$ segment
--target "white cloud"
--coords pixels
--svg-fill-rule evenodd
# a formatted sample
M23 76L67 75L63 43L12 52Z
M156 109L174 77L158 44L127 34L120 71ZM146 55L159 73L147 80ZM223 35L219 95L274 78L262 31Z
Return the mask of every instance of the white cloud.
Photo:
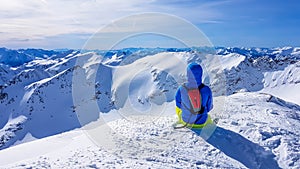
M30 41L42 41L47 38L68 34L92 34L105 25L110 23L115 19L132 14L142 12L162 12L169 13L180 16L197 23L206 22L210 23L218 21L219 14L208 5L213 3L198 3L197 5L190 8L184 8L179 5L172 5L162 4L158 1L150 1L142 2L139 0L83 0L2 0L0 8L0 27L1 33L0 42L0 46L4 46L9 43L30 43Z

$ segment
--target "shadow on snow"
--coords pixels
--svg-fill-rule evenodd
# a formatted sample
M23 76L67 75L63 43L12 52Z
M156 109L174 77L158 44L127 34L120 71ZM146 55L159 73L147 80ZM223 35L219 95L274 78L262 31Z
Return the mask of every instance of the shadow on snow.
M276 160L274 159L275 155L270 151L265 149L258 144L252 142L239 134L229 130L219 127L214 126L215 129L211 136L207 140L203 134L204 129L201 130L197 129L192 129L195 133L204 139L210 144L224 153L228 156L238 161L244 165L249 168L270 168L274 169L276 168L280 168Z

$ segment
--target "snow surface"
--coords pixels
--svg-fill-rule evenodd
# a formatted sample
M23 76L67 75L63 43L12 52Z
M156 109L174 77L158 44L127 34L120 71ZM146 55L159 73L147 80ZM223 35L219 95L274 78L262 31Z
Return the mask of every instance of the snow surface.
M238 66L241 62L245 60L246 57L245 56L233 53L220 57L220 59L222 63L223 68L226 69L230 70L231 69Z
M15 51L1 48L0 71L1 76L0 91L0 168L142 168L298 168L300 164L300 150L299 135L300 131L299 80L299 48L284 47L271 49L265 48L216 48L216 54L202 52L206 48L180 49L141 49L137 48L111 51L90 51L82 52L74 51L60 52L39 50ZM176 120L174 113L174 94L178 86L185 81L186 64L195 60L204 67L203 81L211 86L214 97L214 108L210 115L219 121L217 126L209 126L202 130L192 130L188 129L174 130L171 126ZM28 58L20 61L23 56L24 52ZM15 62L9 62L14 59L12 54L16 54Z
M286 67L282 70L272 72L268 72L264 74L264 87L262 91L263 92L269 93L279 97L287 101L296 103L296 104L300 105L300 95L293 93L299 91L300 75L300 66L299 62L296 64L290 65Z
M276 98L268 94L250 93L238 93L228 97L227 104L225 111L221 113L213 112L212 115L220 118L219 124L212 135L208 140L199 131L190 129L174 130L171 126L176 120L174 116L168 113L158 117L152 123L138 123L154 116L130 116L131 120L124 118L113 120L107 123L113 132L106 137L112 137L118 148L110 150L104 146L95 144L86 132L86 130L76 130L53 136L31 142L0 151L0 162L4 168L39 168L43 167L50 168L80 168L125 167L178 168L256 168L296 168L300 165L299 154L299 132L300 126L299 122L300 112L299 106L281 102ZM168 104L168 109L173 109L174 102ZM220 99L216 97L216 102Z

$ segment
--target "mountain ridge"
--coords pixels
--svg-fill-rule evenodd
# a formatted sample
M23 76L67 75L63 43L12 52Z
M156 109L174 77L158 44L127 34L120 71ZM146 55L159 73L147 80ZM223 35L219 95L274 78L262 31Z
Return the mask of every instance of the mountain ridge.
M300 64L298 52L298 48L286 48L263 51L260 55L250 56L252 49L220 48L213 54L211 50L206 48L201 53L201 48L193 50L189 49L146 49L137 48L132 50L128 49L111 51L107 56L107 51L92 51L85 53L78 51L70 51L42 58L39 56L31 61L27 61L19 66L0 64L1 79L0 84L0 116L1 140L0 149L6 149L23 140L28 135L35 139L39 139L76 129L98 120L101 114L109 114L115 110L120 111L128 104L122 97L128 94L130 103L135 111L147 111L153 105L161 106L173 103L173 96L178 86L185 81L185 70L184 63L189 63L195 61L205 66L206 72L203 77L203 82L211 87L215 97L228 97L238 95L238 93L268 93L271 102L284 105L289 109L298 112L299 98L293 93L299 89L300 81ZM77 112L85 109L90 102L96 103L100 112L89 114L87 118L82 119L83 114ZM289 117L299 121L298 113L291 113ZM74 99L74 92L79 96L79 100ZM78 81L74 80L75 75L80 75ZM79 88L74 87L74 83L79 83ZM123 91L128 87L128 93ZM266 55L269 51L273 55ZM275 111L269 112L277 115ZM259 51L264 49L254 49ZM141 79L145 83L140 83Z

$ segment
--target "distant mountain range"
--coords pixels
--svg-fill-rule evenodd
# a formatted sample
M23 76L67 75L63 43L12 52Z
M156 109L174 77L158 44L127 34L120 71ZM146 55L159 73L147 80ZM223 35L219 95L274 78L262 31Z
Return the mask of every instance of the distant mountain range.
M296 58L300 58L300 47L288 47L266 48L254 48L222 47L217 47L213 48L203 47L195 47L193 48L128 48L117 50L112 50L108 51L102 50L93 50L98 54L110 57L116 54L117 56L124 55L128 55L137 54L141 56L144 56L161 52L180 52L197 51L210 50L215 53L219 55L225 55L230 53L234 53L242 55L249 57L261 57L265 56L274 58L277 57L287 57L287 56ZM0 63L11 66L16 67L29 62L33 60L39 59L43 59L57 57L63 58L65 56L75 51L79 51L81 50L65 49L50 50L38 49L20 49L16 50L4 48L0 48ZM88 52L92 51L86 50L82 50L83 53Z
M211 86L215 97L217 96L230 95L240 91L247 92L266 92L277 96L294 103L299 104L299 96L290 94L299 90L300 80L300 48L289 47L275 48L230 48L220 47L212 48L198 48L174 49L156 48L152 49L146 48L131 48L119 50L103 51L52 50L34 49L28 49L12 50L0 47L0 129L0 149L6 148L14 144L17 140L21 140L29 133L35 138L40 138L71 130L98 119L98 114L91 115L83 122L78 119L77 111L91 100L95 100L99 106L99 111L106 113L123 105L122 101L118 100L118 86L131 82L132 69L139 67L139 63L151 66L138 78L143 78L146 83L133 82L134 88L139 89L146 85L151 88L151 92L137 93L131 100L138 108L140 104L147 106L151 100L156 99L156 104L162 104L160 97L163 93L166 97L164 101L169 102L173 101L174 94L180 82L174 80L174 76L184 79L184 72L177 68L185 69L183 65L171 57L176 57L185 62L197 61L201 63L210 63L215 59L219 60L220 65L214 67L213 63L206 68L213 74L209 77L204 77L204 82ZM92 88L94 93L85 97L85 90L81 94L84 99L79 103L74 103L74 82L73 75L79 72L84 72L88 76L95 76L93 84L82 84ZM120 66L125 68L119 77L115 73ZM79 65L78 58L86 58L84 64ZM212 55L203 60L203 53L208 53ZM155 68L155 64L162 64L162 69ZM157 58L157 62L149 61ZM172 76L167 74L173 72Z

